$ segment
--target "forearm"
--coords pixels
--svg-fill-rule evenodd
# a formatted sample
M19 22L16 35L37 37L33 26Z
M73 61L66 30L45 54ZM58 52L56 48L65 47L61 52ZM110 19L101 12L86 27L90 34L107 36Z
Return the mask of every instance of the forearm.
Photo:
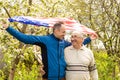
M98 80L98 74L97 69L95 70L90 72L91 80Z
M91 42L91 41L90 37L88 37L85 39L84 40L83 44L85 45Z
M22 42L26 44L30 44L34 43L30 40L29 36L22 33L14 29L10 26L7 28L6 27L6 31L16 38L17 39Z

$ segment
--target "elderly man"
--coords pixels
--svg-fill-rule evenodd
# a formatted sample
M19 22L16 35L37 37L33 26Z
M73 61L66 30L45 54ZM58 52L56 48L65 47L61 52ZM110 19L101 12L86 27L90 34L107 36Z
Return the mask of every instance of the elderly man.
M98 75L96 67L94 58L93 54L91 50L87 48L82 44L84 40L84 35L81 33L77 31L74 31L71 36L71 40L72 46L70 46L66 48L65 49L65 58L67 65L66 76L66 80L98 80Z

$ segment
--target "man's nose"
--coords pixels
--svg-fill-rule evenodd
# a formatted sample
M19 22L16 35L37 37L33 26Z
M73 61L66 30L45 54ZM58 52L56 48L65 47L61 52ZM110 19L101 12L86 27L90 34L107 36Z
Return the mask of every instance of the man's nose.
M74 40L74 38L71 38L71 40Z

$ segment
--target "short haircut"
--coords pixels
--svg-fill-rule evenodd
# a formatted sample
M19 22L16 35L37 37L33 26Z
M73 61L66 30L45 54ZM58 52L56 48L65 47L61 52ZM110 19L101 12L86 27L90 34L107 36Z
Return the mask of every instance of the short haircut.
M77 34L77 36L81 38L85 38L85 34L83 32L77 31L73 31L71 35L73 34Z
M53 31L56 29L58 29L65 23L61 22L56 22L58 23L55 23L53 27Z

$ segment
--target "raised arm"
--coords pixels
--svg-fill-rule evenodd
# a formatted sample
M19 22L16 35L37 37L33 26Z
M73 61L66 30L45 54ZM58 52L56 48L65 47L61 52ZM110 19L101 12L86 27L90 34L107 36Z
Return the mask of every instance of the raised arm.
M26 44L35 44L37 42L44 42L45 41L43 37L44 36L39 36L27 35L20 32L11 27L12 26L8 26L5 24L3 25L7 32L9 33L17 39L22 42Z
M91 38L89 37L88 37L85 39L84 40L83 44L85 45L91 42ZM65 47L67 47L71 45L71 43L67 41L65 41Z
M84 40L83 44L85 45L91 42L91 38L89 37L88 37L85 39Z

